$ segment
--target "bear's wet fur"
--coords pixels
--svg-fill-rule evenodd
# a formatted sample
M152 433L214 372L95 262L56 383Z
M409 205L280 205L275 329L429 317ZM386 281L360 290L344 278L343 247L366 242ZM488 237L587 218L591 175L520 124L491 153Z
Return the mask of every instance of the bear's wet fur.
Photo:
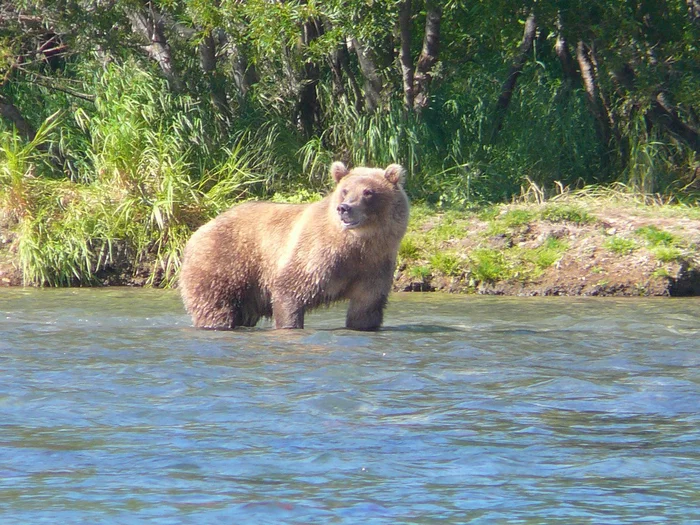
M360 330L376 330L382 325L383 313L392 284L399 244L406 231L410 205L403 189L404 169L395 163L384 169L359 167L349 171L343 163L335 162L331 167L331 175L337 184L334 191L319 202L299 205L264 202L252 202L234 206L197 230L186 245L179 283L182 299L197 328L230 329L241 326L253 326L263 317L273 317L277 328L303 328L305 311L340 300L349 300L345 327Z

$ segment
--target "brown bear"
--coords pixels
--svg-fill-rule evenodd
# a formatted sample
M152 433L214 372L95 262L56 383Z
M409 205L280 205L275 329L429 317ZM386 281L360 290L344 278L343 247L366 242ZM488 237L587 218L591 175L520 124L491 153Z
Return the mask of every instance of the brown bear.
M330 172L337 185L334 191L322 200L311 204L284 204L264 202L251 202L233 207L197 230L186 245L180 276L179 285L184 304L197 328L232 329L239 326L254 326L261 317L273 317L277 328L303 328L305 311L340 300L350 300L345 324L349 329L376 330L382 325L383 313L392 284L399 244L407 228L409 204L403 188L404 169L395 163L384 169L359 167L349 171L342 162L334 162Z

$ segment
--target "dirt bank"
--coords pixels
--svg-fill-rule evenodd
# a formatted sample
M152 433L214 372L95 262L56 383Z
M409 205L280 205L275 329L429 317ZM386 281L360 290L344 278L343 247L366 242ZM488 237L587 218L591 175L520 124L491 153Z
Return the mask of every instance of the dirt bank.
M400 264L396 290L436 290L457 293L533 296L557 295L574 296L700 296L700 215L697 208L586 202L556 204L564 213L547 215L547 205L517 205L501 206L493 217L482 218L477 213L458 220L437 216L428 218L414 226L419 233L415 243L425 239L434 244L429 253ZM479 253L491 254L500 266L490 279L478 270L480 262L472 255ZM529 265L530 254L543 250L547 244L559 247L550 264ZM430 234L434 231L451 227L452 233L463 230L464 236ZM451 252L457 261L445 270L440 263Z

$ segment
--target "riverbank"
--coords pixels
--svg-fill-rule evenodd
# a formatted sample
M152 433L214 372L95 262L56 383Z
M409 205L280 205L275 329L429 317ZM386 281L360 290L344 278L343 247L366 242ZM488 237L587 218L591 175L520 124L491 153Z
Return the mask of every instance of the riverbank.
M440 291L454 293L535 296L557 295L576 296L677 296L700 295L700 208L644 202L640 199L609 192L602 195L579 194L566 195L544 202L523 202L462 210L438 211L419 205L413 207L409 230L401 246L395 284L395 291ZM95 285L141 286L151 283L162 284L162 271L148 256L136 257L117 243L112 261L94 273ZM0 286L19 286L27 282L22 273L18 247L19 235L7 220L0 224Z
M532 296L677 296L700 295L700 208L646 203L640 198L606 192L600 195L566 194L547 202L500 205L464 213L430 214L415 209L410 230L403 245L396 288L400 290L436 290L457 293Z

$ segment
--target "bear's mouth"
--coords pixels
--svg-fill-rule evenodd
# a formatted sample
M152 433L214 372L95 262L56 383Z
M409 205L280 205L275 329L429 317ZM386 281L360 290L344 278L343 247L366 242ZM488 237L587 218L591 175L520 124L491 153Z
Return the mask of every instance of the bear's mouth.
M362 222L358 219L352 220L350 218L344 217L340 217L340 219L341 225L343 229L351 229L356 227L359 226L360 222Z

